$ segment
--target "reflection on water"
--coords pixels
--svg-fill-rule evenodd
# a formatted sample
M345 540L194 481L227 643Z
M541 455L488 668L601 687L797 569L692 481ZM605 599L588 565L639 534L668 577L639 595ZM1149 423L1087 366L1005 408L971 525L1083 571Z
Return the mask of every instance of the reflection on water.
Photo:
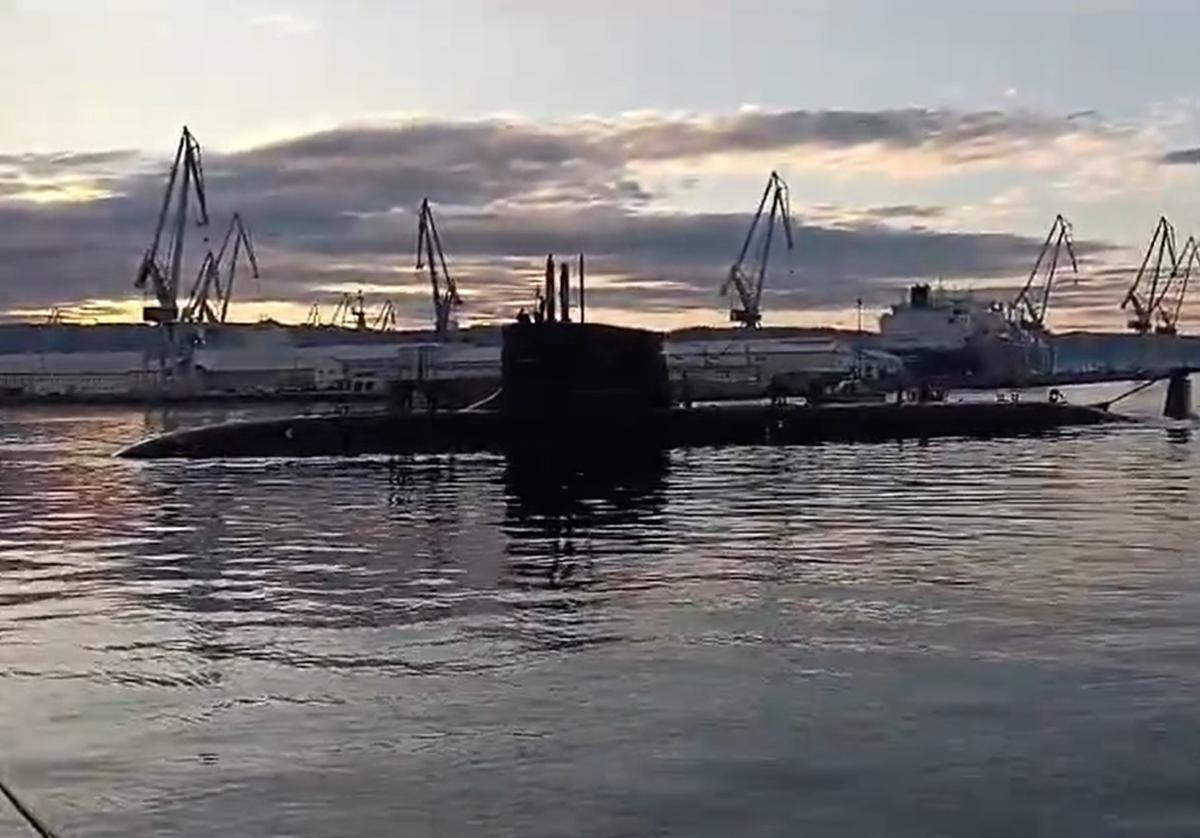
M1190 424L1176 427L1169 427L1164 430L1168 440L1174 443L1184 444L1191 442L1193 435L1193 428Z
M668 459L667 453L638 450L625 455L608 451L605 458L517 455L507 458L504 467L507 571L500 584L516 593L512 604L527 617L523 632L528 641L553 650L619 640L612 599L636 584L638 566L663 549L660 544Z
M123 443L160 428L228 414L19 411L0 417L0 768L65 835L476 835L1003 834L1030 828L1057 834L1194 834L1200 820L1195 794L1200 746L1193 696L1200 683L1195 454L1192 427L1175 424L1096 430L1005 442L943 440L926 445L698 450L597 459L428 456L342 460L129 463L108 456Z
M563 569L564 558L569 565L576 555L585 560L594 555L593 536L627 534L629 538L622 547L642 546L661 528L669 463L666 451L637 451L626 456L606 451L604 458L550 459L520 455L506 459L504 473L506 496L505 532L511 539L509 551L518 574L537 586L536 577L543 576L547 587L567 587L571 569ZM545 573L537 572L545 564Z

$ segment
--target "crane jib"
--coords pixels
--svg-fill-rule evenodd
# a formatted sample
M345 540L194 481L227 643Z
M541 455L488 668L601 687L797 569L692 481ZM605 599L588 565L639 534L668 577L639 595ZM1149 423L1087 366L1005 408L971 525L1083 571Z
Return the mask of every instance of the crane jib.
M1174 335L1195 258L1195 239L1189 238L1182 250L1176 248L1176 231L1166 216L1161 216L1157 224L1138 270L1122 302L1122 308L1133 307L1134 317L1128 324L1135 332L1143 334L1150 332L1156 318L1159 324L1155 331ZM1149 287L1143 292L1143 283L1148 283ZM1174 294L1173 305L1167 301Z
M736 294L736 303L730 310L731 320L750 328L761 326L761 303L777 221L782 226L788 250L794 249L791 221L789 191L786 183L778 173L773 171L770 175L748 229L735 263L731 266L727 280L722 286L722 293L727 293L731 287ZM746 271L746 263L760 230L760 221L764 224L759 247L754 250L754 266L751 272Z
M1011 309L1020 315L1026 326L1037 328L1044 327L1053 288L1061 262L1063 249L1067 251L1073 273L1078 274L1078 264L1075 252L1071 225L1062 214L1057 214L1054 220L1025 283L1011 304ZM1044 270L1044 274L1039 291L1035 294L1034 287Z
M199 227L208 224L207 200L200 145L185 125L182 130L157 217L153 239L138 270L135 280L135 287L151 290L156 304L144 306L143 319L154 323L169 324L179 320L178 295L190 201L195 200L197 209L196 222ZM170 241L165 256L160 253L173 203L175 207L174 220L170 232Z
M435 331L440 335L450 328L454 308L462 303L456 284L448 269L444 250L428 198L424 198L419 208L416 270L428 269L434 310Z

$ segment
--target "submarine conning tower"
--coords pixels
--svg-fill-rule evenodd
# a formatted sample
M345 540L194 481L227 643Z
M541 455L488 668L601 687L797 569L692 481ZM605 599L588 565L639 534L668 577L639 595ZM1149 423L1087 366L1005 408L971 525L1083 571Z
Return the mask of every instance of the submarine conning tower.
M595 425L620 417L631 417L670 407L670 388L661 332L603 324L547 321L514 323L503 328L502 365L502 410L514 417L552 417L568 415Z

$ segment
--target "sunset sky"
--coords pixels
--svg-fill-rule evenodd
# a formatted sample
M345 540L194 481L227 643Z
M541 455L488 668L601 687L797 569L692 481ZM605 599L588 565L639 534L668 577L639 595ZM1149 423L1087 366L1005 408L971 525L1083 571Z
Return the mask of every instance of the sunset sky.
M1083 258L1079 280L1063 285L1049 319L1055 328L1122 328L1119 298L1160 214L1168 214L1183 238L1200 229L1199 3L1182 1L842 2L448 0L444 2L223 2L0 0L0 317L38 319L53 305L78 318L136 318L135 267L150 238L170 153L185 122L204 146L214 238L238 209L253 228L264 276L242 285L236 315L300 320L314 301L330 308L339 293L363 288L373 303L394 299L409 326L430 320L426 281L412 270L416 207L425 194L433 200L471 322L507 317L530 300L545 253L587 253L593 267L593 308L614 321L657 326L724 322L728 305L717 293L769 171L776 168L791 184L797 248L775 263L764 306L766 323L851 323L856 298L878 313L913 279L938 279L1008 297L1026 276L1055 212L1071 219ZM1200 331L1200 303L1185 312L1183 331ZM195 232L189 261L199 263L203 232Z

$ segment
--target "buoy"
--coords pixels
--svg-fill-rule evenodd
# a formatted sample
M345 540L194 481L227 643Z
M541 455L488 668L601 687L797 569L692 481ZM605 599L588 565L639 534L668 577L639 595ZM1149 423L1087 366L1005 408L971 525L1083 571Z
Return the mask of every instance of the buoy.
M1178 370L1172 373L1169 379L1163 415L1168 418L1178 420L1184 420L1192 417L1192 398L1190 378L1186 371Z

